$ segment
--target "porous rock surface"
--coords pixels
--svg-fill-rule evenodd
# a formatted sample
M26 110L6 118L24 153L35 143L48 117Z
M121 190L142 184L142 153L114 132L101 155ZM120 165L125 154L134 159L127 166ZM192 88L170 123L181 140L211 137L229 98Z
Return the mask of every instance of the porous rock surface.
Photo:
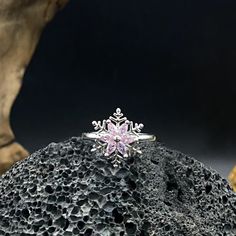
M84 140L80 138L73 138L64 142L51 144L47 147L36 152L27 159L15 164L0 180L0 235L15 235L19 236L36 235L72 235L87 236L91 235L114 236L131 235L184 236L230 236L236 235L236 196L230 188L226 180L222 178L216 173L195 160L179 152L170 150L159 143L146 143L142 144L143 155L139 157L132 157L124 160L119 168L114 168L109 160L99 154L89 152L93 142Z

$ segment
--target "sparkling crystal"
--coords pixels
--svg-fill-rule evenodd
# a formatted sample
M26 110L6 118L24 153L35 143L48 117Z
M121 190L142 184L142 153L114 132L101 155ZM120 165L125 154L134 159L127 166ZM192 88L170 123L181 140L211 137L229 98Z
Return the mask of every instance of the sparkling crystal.
M114 152L115 152L115 151L117 147L117 143L113 141L114 142L110 142L108 143L106 152L109 156L110 155Z
M107 119L102 121L96 121L92 122L93 125L96 132L94 132L95 139L98 141L92 150L102 150L102 153L106 156L111 156L112 162L114 166L118 166L122 157L127 157L133 154L140 152L138 149L133 146L133 142L134 143L139 140L139 133L141 133L141 129L143 128L143 124L134 123L126 118L121 111L121 109L117 108L115 113Z
M110 121L107 125L107 132L102 132L100 135L100 140L103 142L107 143L106 154L106 155L110 155L116 151L117 151L123 156L127 154L127 146L135 141L135 136L130 134L129 133L128 128L129 130L129 125L126 123L124 123L120 125L116 125L111 122Z
M128 128L128 124L125 123L123 124L119 127L119 133L123 135L127 134Z
M123 157L127 152L127 150L126 145L122 142L118 142L117 145L117 149L121 155L122 153Z
M109 124L108 122L108 131L109 133L114 135L115 134L116 134L118 130L116 126L115 124L114 126L114 124L110 122Z

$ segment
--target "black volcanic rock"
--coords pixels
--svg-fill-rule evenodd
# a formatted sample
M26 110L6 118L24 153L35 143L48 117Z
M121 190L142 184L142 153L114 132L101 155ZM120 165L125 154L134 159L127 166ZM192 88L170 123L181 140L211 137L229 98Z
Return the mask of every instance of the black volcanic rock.
M0 178L0 235L20 236L35 235L72 235L87 236L92 235L96 236L149 235L166 236L236 236L236 197L228 185L226 180L222 178L216 173L195 160L179 152L170 150L158 143L146 143L142 145L143 153L142 157L135 157L124 160L119 168L115 169L105 157L90 152L92 141L86 141L80 138L73 138L64 142L51 144L47 147L36 152L25 160L18 163Z

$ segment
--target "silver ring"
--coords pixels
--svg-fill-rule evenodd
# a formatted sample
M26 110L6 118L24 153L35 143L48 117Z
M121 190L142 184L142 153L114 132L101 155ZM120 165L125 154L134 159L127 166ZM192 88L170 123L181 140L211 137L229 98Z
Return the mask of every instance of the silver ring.
M104 156L109 157L112 161L113 165L116 167L120 164L122 159L130 156L134 154L141 154L142 152L138 146L139 142L144 141L155 141L156 139L155 135L145 134L147 133L141 133L141 129L145 126L141 123L139 124L129 120L125 117L123 115L120 108L117 108L115 113L106 120L100 121L93 121L92 123L96 132L83 133L83 137L89 139L96 140L91 151L101 151Z

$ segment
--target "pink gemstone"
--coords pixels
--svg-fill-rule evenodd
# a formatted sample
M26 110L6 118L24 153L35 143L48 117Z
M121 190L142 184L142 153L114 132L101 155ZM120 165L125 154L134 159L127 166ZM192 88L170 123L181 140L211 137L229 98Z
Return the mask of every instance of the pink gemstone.
M119 127L119 132L122 136L123 135L127 134L128 128L128 124L124 123Z
M121 142L118 142L117 147L118 150L123 156L127 153L127 149L125 144Z
M123 125L118 126L111 122L107 124L107 132L105 131L101 133L100 134L100 138L98 139L106 143L107 143L106 154L106 155L110 156L112 154L117 150L121 155L126 156L127 156L128 147L126 146L136 141L136 136L128 133L129 125L126 123L121 124Z
M130 144L134 142L135 140L135 136L131 135L130 135L126 134L128 135L123 135L121 141L122 139L122 142L126 144Z
M107 134L102 134L100 138L98 138L102 141L107 143L111 141L112 140L112 136L111 135L106 133Z
M112 134L116 134L117 132L117 128L115 124L114 126L114 124L110 122L110 124L109 122L107 126L108 128L108 132Z
M109 156L110 155L116 150L116 142L112 141L114 142L109 142L107 146L106 152Z

